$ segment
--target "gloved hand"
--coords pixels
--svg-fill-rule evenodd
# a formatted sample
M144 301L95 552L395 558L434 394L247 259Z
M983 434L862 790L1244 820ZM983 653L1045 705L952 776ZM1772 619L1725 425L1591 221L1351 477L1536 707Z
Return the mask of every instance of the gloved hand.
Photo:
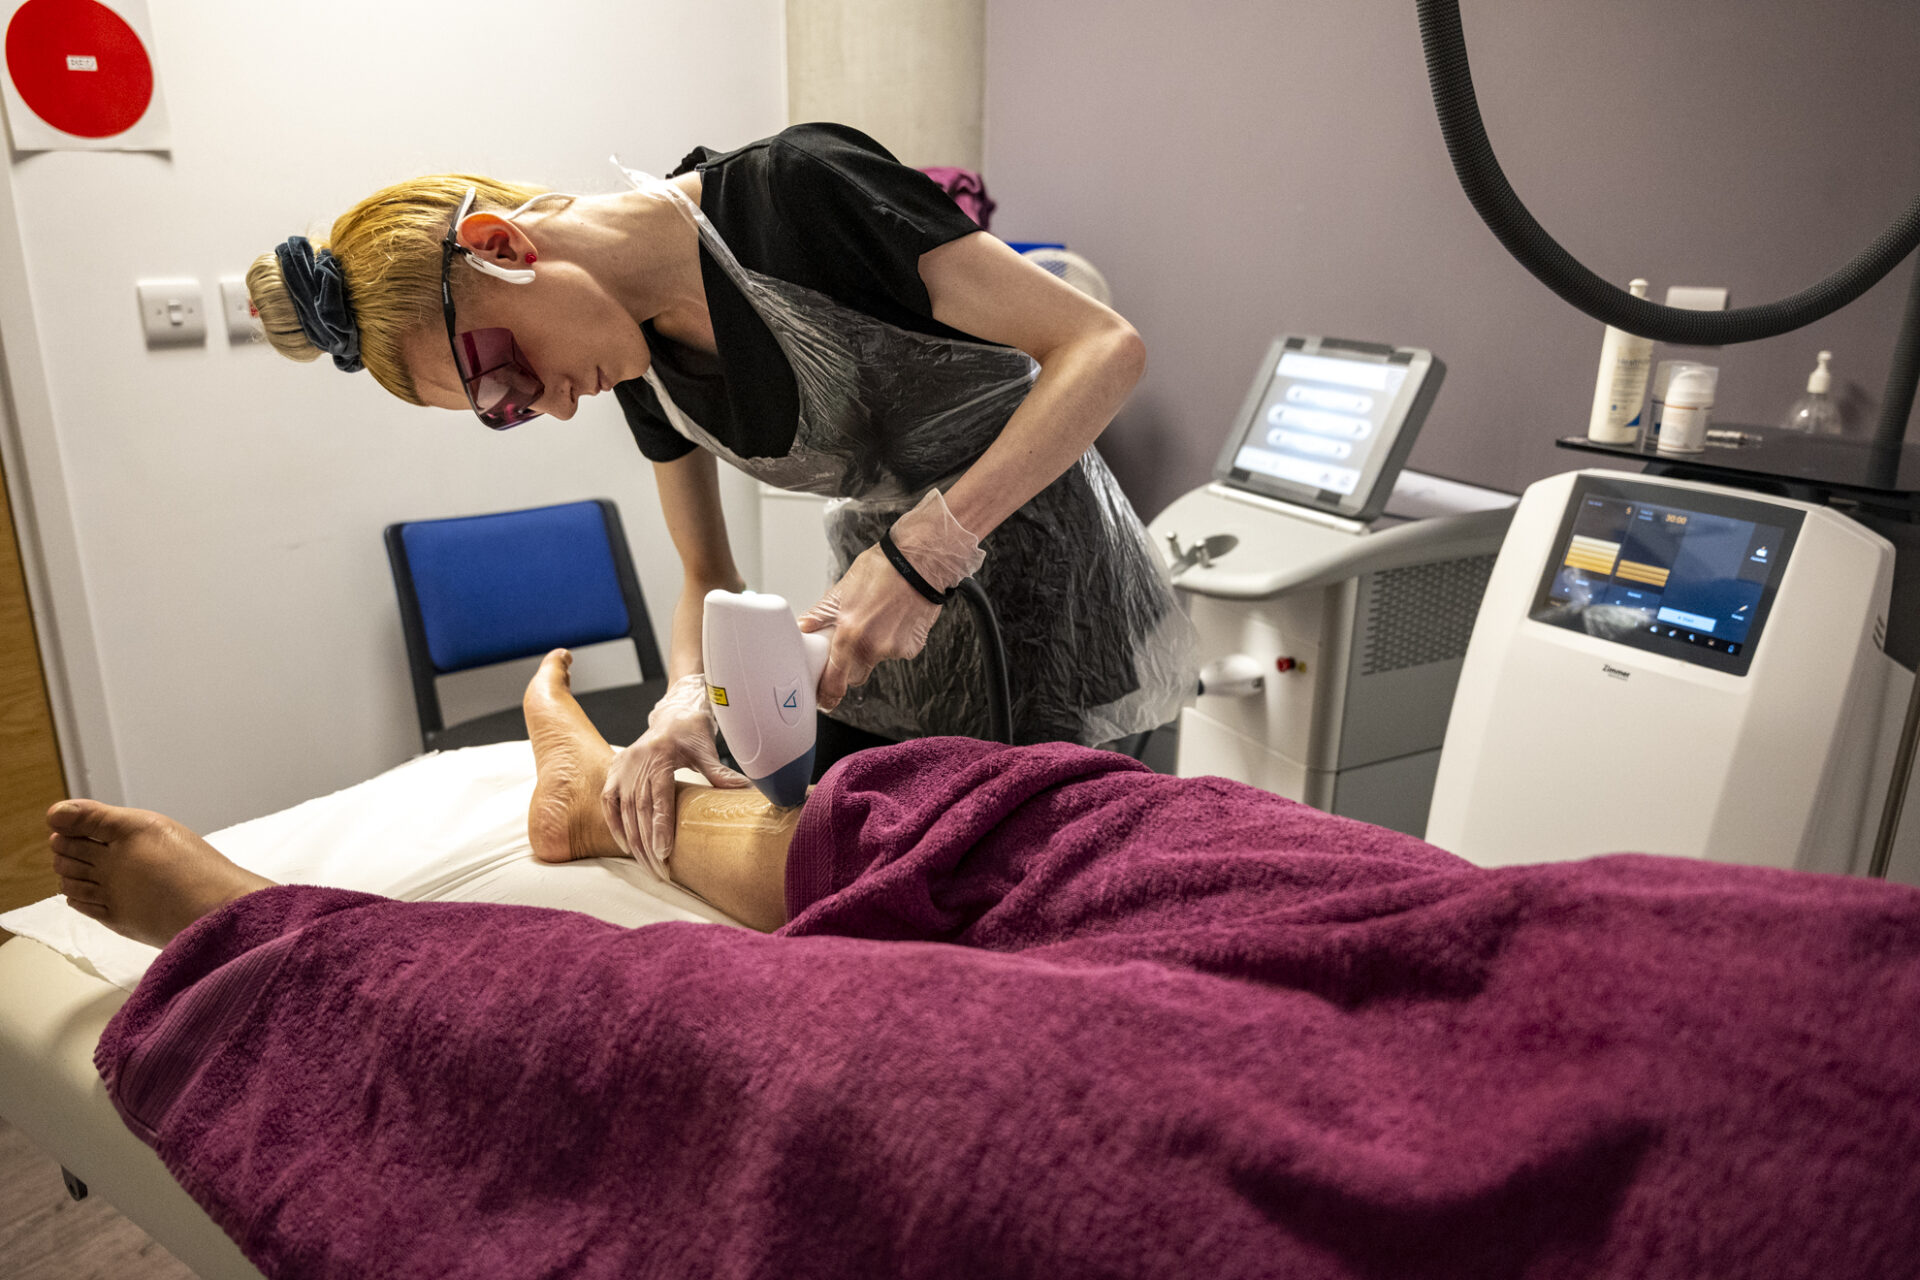
M615 843L665 881L670 880L666 863L671 854L675 827L675 768L686 767L700 771L715 788L739 788L751 785L745 776L721 763L715 742L713 717L703 674L693 673L673 682L650 713L648 730L631 746L615 754L602 793L603 810Z
M830 626L836 629L816 694L818 708L829 711L839 704L848 688L864 683L877 663L894 658L912 658L921 652L940 609L911 584L876 545L861 553L838 582L798 621L802 632L814 632ZM977 538L958 523L936 488L896 521L890 532L895 545L923 579L937 591L948 591L979 568L986 558Z

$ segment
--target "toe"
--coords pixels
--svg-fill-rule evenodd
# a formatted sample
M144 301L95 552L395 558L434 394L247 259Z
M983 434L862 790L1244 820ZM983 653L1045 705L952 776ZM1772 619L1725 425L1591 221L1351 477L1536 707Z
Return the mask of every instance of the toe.
M96 868L91 862L67 855L56 849L54 860L55 873L64 880L82 882L97 883L100 878Z
M48 844L56 855L91 864L101 857L106 851L106 844L79 836L64 835L56 832L49 835Z
M58 835L104 843L126 833L127 825L119 815L129 812L88 799L71 799L59 802L48 810L47 819L48 827Z
M87 881L81 881L62 878L59 890L69 903L77 907L83 904L105 910L107 905L107 895L103 886Z
M570 651L563 649L553 649L545 656L527 686L522 703L529 717L546 714L550 704L570 691L569 669L572 658Z

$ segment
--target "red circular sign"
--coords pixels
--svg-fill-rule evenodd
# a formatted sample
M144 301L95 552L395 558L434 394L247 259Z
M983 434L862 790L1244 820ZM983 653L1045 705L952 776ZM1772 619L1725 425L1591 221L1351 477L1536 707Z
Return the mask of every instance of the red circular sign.
M94 0L29 0L17 10L6 32L5 57L14 85L27 106L47 124L78 137L100 138L126 131L145 114L153 94L152 64L137 34L119 14Z

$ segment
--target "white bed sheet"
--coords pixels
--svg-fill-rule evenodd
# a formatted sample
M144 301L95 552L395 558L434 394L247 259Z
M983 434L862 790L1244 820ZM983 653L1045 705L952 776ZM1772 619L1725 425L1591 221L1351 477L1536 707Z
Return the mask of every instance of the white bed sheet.
M424 755L355 786L205 836L237 864L275 881L354 889L406 900L497 902L576 910L627 928L668 921L738 922L676 886L661 883L632 859L586 859L558 866L534 861L526 835L526 815L535 777L530 745L519 741ZM53 897L0 916L0 929L39 942L124 990L131 992L159 951L120 936Z

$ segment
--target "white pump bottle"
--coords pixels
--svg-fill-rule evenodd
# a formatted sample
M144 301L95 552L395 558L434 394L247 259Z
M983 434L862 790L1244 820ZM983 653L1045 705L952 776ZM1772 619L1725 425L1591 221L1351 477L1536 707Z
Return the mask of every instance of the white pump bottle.
M1808 380L1806 393L1795 401L1782 423L1783 428L1812 434L1836 436L1844 434L1844 424L1837 405L1830 394L1832 377L1829 365L1832 355L1829 350L1818 353L1818 363Z

